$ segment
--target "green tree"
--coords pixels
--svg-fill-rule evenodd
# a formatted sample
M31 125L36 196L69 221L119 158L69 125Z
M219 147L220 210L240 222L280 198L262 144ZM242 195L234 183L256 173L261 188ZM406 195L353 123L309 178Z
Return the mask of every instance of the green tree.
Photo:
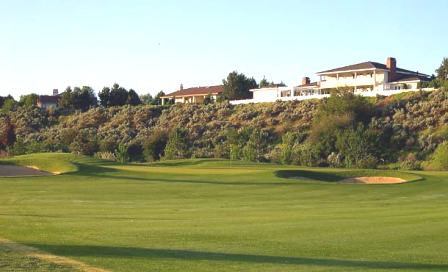
M141 94L140 99L143 104L149 105L152 105L154 103L154 99L151 94L144 94L146 95L142 95Z
M4 100L2 108L2 112L7 113L11 112L12 111L16 110L17 106L17 103L14 98L10 97L8 97Z
M19 104L24 107L30 108L36 106L38 97L38 95L33 93L32 94L24 95L20 97Z
M13 145L16 139L16 134L15 136L14 128L11 122L9 117L0 117L0 150L6 150L7 147Z
M138 95L133 89L130 89L128 93L128 97L127 104L134 106L139 105L142 103L139 96Z
M442 62L438 69L436 70L437 76L438 79L443 81L448 80L448 58L444 57L446 58L443 58Z
M359 96L345 90L339 90L332 93L331 97L322 101L316 112L310 132L309 141L314 144L316 149L320 152L322 157L326 157L332 153L337 151L335 146L338 133L342 130L356 127L358 123L366 124L370 122L370 119L373 113L373 105L364 97Z
M273 82L269 82L264 76L263 78L260 82L259 84L259 88L264 88L274 85L274 83Z
M112 88L104 87L102 91L99 92L98 96L100 99L100 103L103 107L122 106L128 103L128 100L129 96L128 91L124 88L115 83Z
M265 133L258 129L252 129L252 131L250 135L248 140L242 149L243 159L247 161L251 161L258 162L263 161L263 155L265 150L266 144L266 139L265 141L266 136Z
M282 137L282 143L280 146L280 162L283 164L290 164L292 163L293 155L293 150L296 140L296 136L295 134L291 132L286 132Z
M144 149L144 155L147 161L155 161L159 160L163 157L165 148L167 144L168 138L166 132L162 130L155 130L144 143L143 147Z
M353 115L353 122L362 122L366 125L369 121L373 113L373 104L365 97L360 96L352 93L345 89L341 89L333 91L330 97L322 102L318 109L317 115L316 122L320 122L319 118L327 116Z
M97 105L97 99L95 95L94 91L91 87L87 86L83 86L82 88L76 87L74 88L72 96L72 104L75 110L77 110L86 111L92 107L96 107Z
M230 100L241 99L247 99L252 98L252 93L248 90L257 88L258 86L254 78L247 78L244 74L236 72L238 71L234 71L228 74L227 79L223 79L224 90L223 93L226 98Z
M168 141L164 151L164 158L168 160L179 159L185 158L188 157L188 147L186 142L187 140L186 130L179 127L173 129L171 133L169 135Z
M65 91L60 95L59 106L60 108L68 111L79 110L83 112L88 110L93 107L96 107L98 102L94 91L91 87L87 86L80 87L74 87L72 91L72 87L67 87Z
M73 102L73 91L70 86L66 88L66 89L60 96L60 98L58 104L59 108L64 109L70 111L74 109Z
M365 129L361 123L358 127L339 131L337 138L336 146L339 152L343 156L344 162L346 167L369 168L375 168L378 161L377 154L379 147L378 141L381 137L374 130Z
M264 76L263 78L260 82L259 84L259 88L274 87L283 87L287 86L283 83L283 81L277 84L271 81L270 83Z

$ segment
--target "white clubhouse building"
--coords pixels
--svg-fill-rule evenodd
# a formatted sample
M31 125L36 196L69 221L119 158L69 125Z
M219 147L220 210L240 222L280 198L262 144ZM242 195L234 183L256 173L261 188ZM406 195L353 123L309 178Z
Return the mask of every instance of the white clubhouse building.
M314 99L315 98L319 99L329 96L331 90L342 88L346 89L363 96L374 96L378 95L387 96L403 92L414 91L420 90L419 83L431 80L428 75L396 67L396 58L389 57L385 64L370 61L328 70L316 73L320 80L312 83L308 77L303 78L301 85L290 87L272 87L249 90L253 93L253 99L229 101L232 104L241 104L267 102Z

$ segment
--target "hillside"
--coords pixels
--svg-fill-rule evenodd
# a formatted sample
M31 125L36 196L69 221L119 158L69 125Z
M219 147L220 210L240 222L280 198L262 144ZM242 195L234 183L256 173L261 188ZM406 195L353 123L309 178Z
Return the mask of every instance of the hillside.
M36 108L21 108L8 114L16 136L15 144L8 148L11 153L16 154L55 151L71 152L108 158L118 159L117 150L124 146L131 160L139 161L148 160L155 160L168 155L166 148L174 148L175 152L170 151L172 158L209 157L243 159L247 160L281 162L282 151L281 147L285 145L285 135L293 135L293 142L290 146L302 150L306 146L317 110L326 101L310 100L232 106L226 103L173 105L169 107L142 105L91 109L85 112L66 115L51 114ZM379 97L370 99L374 112L365 126L379 133L384 154L374 154L382 164L401 162L411 159L417 161L429 160L436 147L448 138L448 93L443 91L408 93L390 97ZM310 162L299 159L291 159L290 163L316 165L329 163L327 157L331 152L320 152L320 158ZM178 143L169 145L169 139L175 130Z

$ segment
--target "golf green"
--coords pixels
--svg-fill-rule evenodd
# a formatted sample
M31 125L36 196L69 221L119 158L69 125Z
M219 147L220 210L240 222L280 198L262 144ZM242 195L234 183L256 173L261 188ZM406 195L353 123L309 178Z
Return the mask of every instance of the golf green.
M31 256L25 251L1 243L1 238L107 271L390 271L448 271L448 172L410 172L308 168L201 159L144 164L124 165L65 154L36 154L0 161L1 164L32 165L44 171L61 174L52 176L0 178L0 271L71 271L80 268L66 263L56 263ZM387 176L407 179L408 183L384 185L344 184L336 182L345 178L358 176Z

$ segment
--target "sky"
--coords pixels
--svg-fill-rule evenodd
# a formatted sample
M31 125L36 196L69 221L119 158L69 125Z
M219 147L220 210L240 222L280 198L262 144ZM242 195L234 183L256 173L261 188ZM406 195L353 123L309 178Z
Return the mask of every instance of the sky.
M230 71L236 70L259 81L264 77L270 81L278 82L282 81L289 85L298 84L305 75L316 79L315 72L366 61L384 62L389 55L395 57L399 67L430 74L439 66L443 58L448 56L448 41L446 17L448 13L448 1L382 0L371 1L327 0L300 1L288 0L157 0L0 0L0 96L11 94L16 97L33 92L39 94L51 94L53 89L63 90L68 86L90 86L97 91L117 83L126 88L131 88L142 94L154 94L161 90L167 93L177 90L182 83L184 87L219 85Z

